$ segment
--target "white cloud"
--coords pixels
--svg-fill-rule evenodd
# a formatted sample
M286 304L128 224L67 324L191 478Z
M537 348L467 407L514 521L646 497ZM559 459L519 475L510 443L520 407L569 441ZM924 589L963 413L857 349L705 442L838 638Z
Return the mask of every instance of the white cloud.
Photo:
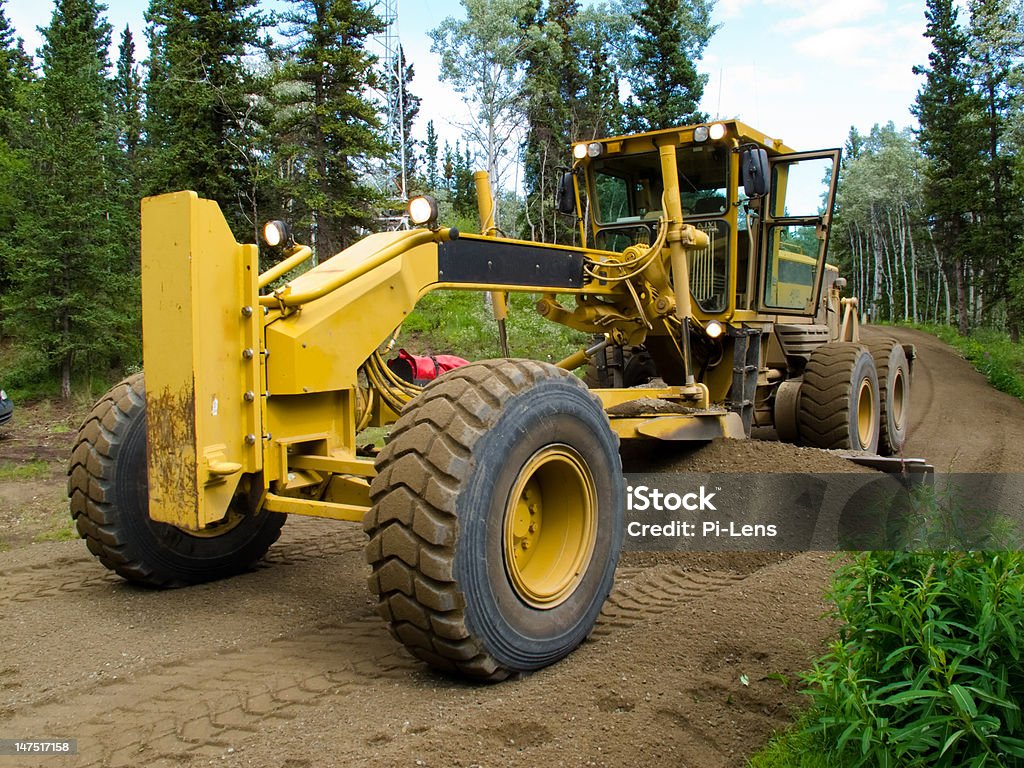
M860 0L856 2L829 0L820 0L816 2L807 2L799 4L802 8L799 14L785 20L779 26L785 26L785 30L818 29L826 29L845 25L884 14L886 10L886 3L882 0Z
M854 63L864 50L872 46L871 30L864 27L837 27L821 31L811 35L794 40L792 49L804 56L827 59L837 62Z
M751 0L718 0L715 5L715 15L717 19L724 20L737 18L741 16L744 8L751 4Z

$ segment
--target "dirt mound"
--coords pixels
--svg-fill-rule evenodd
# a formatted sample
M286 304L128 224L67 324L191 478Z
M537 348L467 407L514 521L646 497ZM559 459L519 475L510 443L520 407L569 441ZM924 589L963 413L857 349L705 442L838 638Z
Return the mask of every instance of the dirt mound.
M832 452L763 440L718 439L702 446L690 446L648 442L624 445L622 449L624 472L730 472L773 473L835 473L871 471L857 465Z

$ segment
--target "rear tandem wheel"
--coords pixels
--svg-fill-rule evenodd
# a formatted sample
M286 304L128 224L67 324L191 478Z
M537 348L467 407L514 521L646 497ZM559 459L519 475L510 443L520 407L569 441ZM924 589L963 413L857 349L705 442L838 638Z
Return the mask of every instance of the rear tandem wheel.
M904 348L895 338L885 338L868 342L868 347L874 359L877 371L880 399L880 435L878 451L882 456L891 456L900 454L906 441L909 417L910 395L910 368Z
M868 349L859 343L847 342L835 342L822 345L813 351L805 369L799 395L799 435L804 442L815 447L827 449L849 449L875 453L879 443L879 386L874 361Z
M598 400L572 375L551 365L525 360L494 360L466 365L436 380L406 407L377 463L378 473L371 486L372 507L363 522L370 537L366 556L373 569L369 584L393 635L417 657L442 670L484 680L501 680L514 673L539 669L567 655L588 635L611 588L623 536L624 483L616 438Z

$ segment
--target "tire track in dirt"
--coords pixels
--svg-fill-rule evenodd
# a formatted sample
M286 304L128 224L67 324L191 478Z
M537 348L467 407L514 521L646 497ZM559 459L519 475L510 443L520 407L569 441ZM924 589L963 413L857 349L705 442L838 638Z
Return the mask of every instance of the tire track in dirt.
M0 713L0 728L4 733L23 734L40 732L77 737L80 756L70 763L81 768L150 765L162 760L175 761L218 756L260 730L266 723L292 720L308 707L343 706L342 700L352 690L389 679L404 679L421 666L390 640L382 621L373 615L353 621L298 630L292 636L257 647L165 663L127 677L82 688L72 693ZM37 764L47 765L45 757Z
M720 571L687 571L679 567L657 566L650 569L636 569L637 573L617 573L617 582L603 609L592 636L598 638L607 636L617 631L627 629L649 618L676 610L685 602L706 597L746 579L751 574Z

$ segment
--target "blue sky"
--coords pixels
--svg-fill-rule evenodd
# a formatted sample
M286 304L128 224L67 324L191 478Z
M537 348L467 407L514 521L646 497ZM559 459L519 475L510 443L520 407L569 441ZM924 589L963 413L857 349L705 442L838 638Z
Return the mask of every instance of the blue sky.
M709 76L702 107L713 116L737 117L800 150L842 146L851 124L866 132L875 123L893 120L899 128L914 121L908 110L921 83L911 67L927 62L928 42L924 37L924 1L910 2L883 0L717 0L713 19L720 25L699 68ZM417 72L412 91L424 97L417 131L421 136L428 119L434 119L441 135L454 141L465 109L458 96L438 80L438 59L430 50L428 31L447 15L462 15L459 0L399 0L399 36ZM47 0L6 0L4 11L31 51L40 43L35 27L48 25L53 5ZM108 0L108 18L118 32L128 23L141 43L145 0ZM280 7L279 2L266 2L267 7Z

